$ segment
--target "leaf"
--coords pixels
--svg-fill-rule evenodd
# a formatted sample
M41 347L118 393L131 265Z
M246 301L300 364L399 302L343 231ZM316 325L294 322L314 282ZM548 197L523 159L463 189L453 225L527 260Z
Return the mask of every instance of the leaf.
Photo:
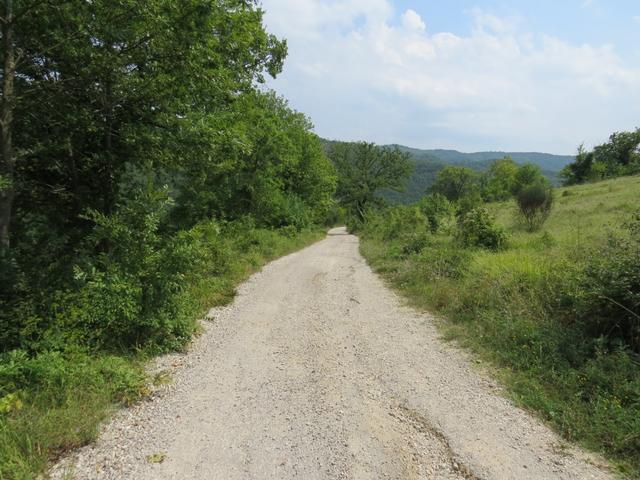
M161 463L167 458L167 454L164 452L158 452L160 453L155 453L150 455L146 457L146 459L148 463L157 464Z

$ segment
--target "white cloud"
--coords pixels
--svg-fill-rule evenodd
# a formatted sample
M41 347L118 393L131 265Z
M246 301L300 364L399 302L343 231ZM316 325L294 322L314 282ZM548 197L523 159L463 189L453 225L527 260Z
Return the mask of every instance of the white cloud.
M640 15L636 16L635 17L634 15L633 20L635 23L640 25Z
M403 14L402 18L402 22L404 27L410 30L426 30L426 25L419 14L413 10L409 9Z
M335 138L372 140L381 143L404 143L416 146L453 147L464 149L536 149L570 153L583 141L601 141L612 131L634 127L640 115L640 69L625 65L611 46L572 45L558 38L522 32L519 19L505 19L477 10L470 12L474 26L469 34L464 36L447 32L429 33L423 20L414 10L408 10L398 15L387 0L264 0L267 26L275 33L288 38L290 52L283 75L271 85L290 99L293 106L310 115L320 135Z

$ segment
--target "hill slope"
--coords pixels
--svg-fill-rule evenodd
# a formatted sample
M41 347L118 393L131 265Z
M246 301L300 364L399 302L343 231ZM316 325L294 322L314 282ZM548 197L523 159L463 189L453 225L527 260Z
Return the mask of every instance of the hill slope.
M438 172L447 165L465 166L479 172L486 171L493 160L511 156L518 164L531 163L539 166L543 172L554 184L558 184L558 173L569 163L574 162L574 156L558 155L536 152L485 152L465 153L454 150L435 149L425 150L394 144L390 147L396 147L405 152L409 153L415 166L414 171L408 182L405 192L384 192L384 197L390 202L396 204L405 204L412 203L420 199L428 188L433 184Z

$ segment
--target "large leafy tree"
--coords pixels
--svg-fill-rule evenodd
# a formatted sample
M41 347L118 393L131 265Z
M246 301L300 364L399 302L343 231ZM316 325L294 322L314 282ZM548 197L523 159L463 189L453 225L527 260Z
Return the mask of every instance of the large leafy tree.
M329 156L335 165L339 175L338 179L337 194L338 199L344 204L361 220L367 208L381 203L380 192L385 189L399 191L403 188L412 170L409 154L401 152L398 148L379 147L371 143L360 142L358 143L335 143L330 146Z
M3 154L1 211L2 243L8 245L9 221L5 213L18 209L21 217L36 209L56 231L83 227L78 215L88 207L107 212L113 208L117 185L127 163L153 163L154 167L181 164L187 157L189 148L177 134L183 129L190 129L205 114L218 115L266 74L276 75L281 69L287 45L264 31L261 13L253 0L186 0L182 2L168 2L160 0L68 0L59 2L17 2L11 14L7 13L13 2L6 0L3 24L3 56L7 65L16 64L4 70L4 84L15 81L15 88L4 87L3 104L12 107L13 121L3 121L3 138L13 138L12 153Z
M438 193L444 196L450 201L457 201L477 190L478 186L478 174L467 167L451 166L447 166L438 173L435 184L431 187L431 193Z
M482 194L483 198L487 201L499 201L508 199L512 196L515 183L519 168L515 161L510 156L492 162L487 172L482 175L480 179Z
M227 128L220 135L220 116L208 116L202 120L206 128L195 132L203 134L200 140L202 147L194 150L178 184L179 192L176 219L193 223L203 217L236 218L252 214L260 224L274 227L301 222L301 215L311 221L319 221L323 213L330 207L331 197L335 188L335 175L333 167L325 155L318 137L311 132L311 124L305 116L289 108L285 100L271 92L266 93L255 91L240 96L224 118ZM212 136L216 141L208 150L206 146Z

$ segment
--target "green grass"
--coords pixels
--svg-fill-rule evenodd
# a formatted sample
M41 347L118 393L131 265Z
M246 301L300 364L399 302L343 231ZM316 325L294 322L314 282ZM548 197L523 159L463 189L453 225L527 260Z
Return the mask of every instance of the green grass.
M556 190L556 202L551 216L539 232L529 233L519 222L514 201L487 205L499 224L509 233L509 247L502 251L462 250L448 234L429 236L427 246L417 253L405 254L403 235L386 239L372 227L362 229L361 251L375 270L379 272L415 306L440 313L443 332L494 365L497 373L517 403L537 413L563 436L605 456L625 475L640 479L640 358L627 349L613 348L587 336L574 316L571 303L585 264L605 244L609 234L621 235L623 224L640 205L640 177L628 177L604 182Z
M37 478L45 472L48 465L66 451L86 444L95 438L99 426L115 408L133 403L149 393L147 386L151 380L144 374L144 364L154 352L143 350L126 354L91 353L79 347L67 345L63 348L33 354L17 351L0 357L0 480L24 480ZM230 254L221 273L214 267L211 274L199 279L191 285L188 296L189 308L193 313L194 329L197 329L197 321L208 308L232 301L237 285L269 261L310 244L322 238L325 233L323 229L313 229L294 234L290 232L255 229L240 236L227 239Z

